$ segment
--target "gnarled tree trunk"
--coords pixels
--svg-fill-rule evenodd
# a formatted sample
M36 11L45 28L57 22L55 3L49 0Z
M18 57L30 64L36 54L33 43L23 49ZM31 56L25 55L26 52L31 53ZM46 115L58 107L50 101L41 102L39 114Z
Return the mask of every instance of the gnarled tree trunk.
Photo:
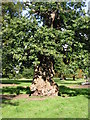
M43 57L41 62L40 65L35 67L35 71L32 85L30 87L31 92L32 92L31 96L58 96L58 86L52 79L53 75L54 77L53 62L47 57Z

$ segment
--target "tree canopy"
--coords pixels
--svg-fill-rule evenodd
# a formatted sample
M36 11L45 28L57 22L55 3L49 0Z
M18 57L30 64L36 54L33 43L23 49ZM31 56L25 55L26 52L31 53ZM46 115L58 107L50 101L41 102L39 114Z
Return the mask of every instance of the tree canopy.
M2 14L3 12L2 32L3 52L3 57L2 55L3 63L3 75L10 76L10 74L14 75L15 77L16 71L22 72L24 68L30 68L32 64L34 65L38 65L42 62L44 57L48 58L49 59L53 62L55 70L65 74L68 70L68 72L73 71L75 72L75 69L83 69L84 71L88 71L88 64L87 66L88 58L88 54L90 50L89 47L90 41L89 43L90 34L89 36L90 24L89 26L90 22L89 16L85 16L85 11L81 8L84 6L84 2L75 2L77 3L69 2L59 2L61 3L55 2L50 3L48 2L26 2L22 4L20 3L13 3L3 4L2 9L3 9ZM28 17L26 16L23 17L22 12L23 8L28 10ZM66 67L66 71L65 70Z

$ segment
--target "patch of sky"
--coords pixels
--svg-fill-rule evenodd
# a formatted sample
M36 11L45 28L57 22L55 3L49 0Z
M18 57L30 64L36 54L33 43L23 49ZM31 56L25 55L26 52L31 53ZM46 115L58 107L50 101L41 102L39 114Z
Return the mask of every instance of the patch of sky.
M90 6L90 0L84 0L86 1L85 4L85 6L86 4L85 9L86 14Z

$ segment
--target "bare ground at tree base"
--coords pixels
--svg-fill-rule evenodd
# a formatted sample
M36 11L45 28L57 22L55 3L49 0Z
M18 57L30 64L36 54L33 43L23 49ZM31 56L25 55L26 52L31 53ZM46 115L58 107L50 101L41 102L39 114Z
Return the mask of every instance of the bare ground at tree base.
M18 95L0 95L0 100L2 98L4 100L10 100L14 99L12 100L22 99L26 99L31 101L34 100L36 101L37 100L41 101L46 99L50 97L45 96L46 97L41 97L37 96L31 97L27 94L20 94ZM50 95L51 99L52 97Z
M18 99L23 99L24 98L28 100L44 100L48 98L47 96L45 97L36 97L34 96L30 97L29 94L21 94L17 95L0 95L0 98L7 100ZM76 88L80 89L85 88L90 88L90 85L72 85L74 86L69 86L69 88L74 88L72 89ZM12 87L17 86L19 85L13 84L0 84L0 88L3 87ZM26 88L28 86L23 86L23 88Z
M17 84L0 84L0 87L10 87L19 86Z
M75 85L73 86L69 86L69 88L90 88L90 85Z

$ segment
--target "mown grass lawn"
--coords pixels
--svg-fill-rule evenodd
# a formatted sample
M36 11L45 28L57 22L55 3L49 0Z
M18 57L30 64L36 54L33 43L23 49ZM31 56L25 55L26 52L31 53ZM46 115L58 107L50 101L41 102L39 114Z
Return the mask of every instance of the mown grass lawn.
M11 84L13 84L11 85L16 84L18 86L30 86L32 82L32 79L24 80L15 80L17 79L14 80L10 79L12 80L8 79L10 80L4 79L2 79L2 84L8 84L6 85Z
M65 80L60 80L60 78L54 78L54 81L59 85L63 85L68 87L71 86L78 85L82 85L80 84L86 81L83 79L76 79L75 82L72 78L68 78Z
M5 118L88 118L88 102L89 96L88 98L89 93L89 89L72 89L67 86L74 85L80 85L84 80L79 79L75 81L69 80L65 81L61 81L58 79L54 79L58 84L60 88L59 95L61 96L55 97L49 97L44 100L37 100L22 99L3 100L2 103L2 117ZM10 81L12 85L13 83L18 85L20 86L10 87L4 87L2 90L3 94L13 94L17 95L17 93L20 94L28 94L29 92L29 87L31 83L31 80L17 80L12 82L11 80L2 80L2 83L10 84ZM23 88L23 86L27 86L27 88ZM32 98L31 95L30 98Z
M10 104L3 104L2 107L2 117L5 118L88 118L88 100L86 96L80 95L81 96L69 97L65 97L67 98L61 97L49 98L45 100L39 101L32 101L24 99L16 100L12 100L11 99Z

